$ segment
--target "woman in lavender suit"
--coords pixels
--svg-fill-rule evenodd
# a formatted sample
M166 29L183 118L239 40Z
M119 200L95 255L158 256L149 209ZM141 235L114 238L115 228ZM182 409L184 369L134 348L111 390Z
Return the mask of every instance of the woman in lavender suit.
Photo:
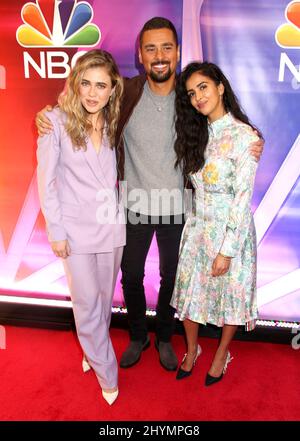
M42 211L45 217L49 241L55 255L63 260L71 295L78 338L85 355L83 363L84 371L92 367L101 386L104 399L111 405L118 396L118 366L109 333L112 301L116 280L125 243L125 225L123 209L118 202L116 159L114 141L123 89L123 84L116 65L110 54L101 50L92 50L79 58L67 80L65 89L59 97L58 107L47 115L54 127L53 132L38 138L38 185Z

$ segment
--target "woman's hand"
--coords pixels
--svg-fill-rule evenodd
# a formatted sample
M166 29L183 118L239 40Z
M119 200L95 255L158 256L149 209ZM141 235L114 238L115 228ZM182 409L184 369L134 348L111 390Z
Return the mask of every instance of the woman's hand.
M68 257L70 254L71 250L67 240L62 240L64 241L54 241L50 243L51 245L52 250L57 257L60 257L64 259Z
M47 111L51 111L53 110L52 106L48 105L36 114L35 122L38 130L39 137L49 133L53 130L53 126L50 120L45 116L45 112Z
M250 148L250 152L257 162L259 161L263 152L264 146L264 140L260 138L260 139L255 142L251 143Z
M213 277L217 277L223 275L227 273L229 269L231 261L231 257L224 256L219 253L218 254L214 261L213 260L212 269L212 275Z

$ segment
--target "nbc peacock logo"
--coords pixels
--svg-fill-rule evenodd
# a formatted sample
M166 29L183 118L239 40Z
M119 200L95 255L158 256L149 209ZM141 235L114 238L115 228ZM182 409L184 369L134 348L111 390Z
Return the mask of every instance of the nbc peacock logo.
M17 40L20 45L27 48L39 48L63 47L67 48L80 47L88 47L97 45L101 38L101 33L99 28L95 24L91 24L93 17L93 10L90 4L84 1L70 0L36 0L36 3L30 2L25 4L22 9L21 14L22 19L25 24L21 25L17 30L16 35Z
M285 12L286 23L280 25L276 30L275 37L276 43L281 47L287 49L300 49L300 1L290 1L286 7ZM297 88L300 82L300 66L295 64L295 60L292 59L294 54L290 51L289 55L285 52L281 52L280 57L278 81L283 83L286 79L286 73L288 70L288 75L292 74L292 79L291 84L294 89Z
M291 49L300 49L300 1L291 1L287 6L285 12L285 16L287 22L279 26L276 32L275 37L277 44L281 47Z

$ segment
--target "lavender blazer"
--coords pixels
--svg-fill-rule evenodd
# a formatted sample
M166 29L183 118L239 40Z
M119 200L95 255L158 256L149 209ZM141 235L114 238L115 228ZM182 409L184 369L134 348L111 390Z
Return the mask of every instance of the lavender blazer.
M38 138L37 158L38 162L37 172L38 178L38 187L42 211L46 221L47 230L49 241L68 240L72 253L79 254L110 252L116 247L124 246L126 240L124 211L122 203L118 201L116 160L115 149L110 149L108 139L104 136L102 145L98 155L95 150L90 139L88 139L86 151L73 149L72 142L65 129L66 115L56 107L52 112L46 113L53 125L54 129L50 134Z

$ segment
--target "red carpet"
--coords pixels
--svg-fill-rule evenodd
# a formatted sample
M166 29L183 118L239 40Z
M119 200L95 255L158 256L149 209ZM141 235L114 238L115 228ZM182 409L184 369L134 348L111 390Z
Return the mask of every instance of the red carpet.
M143 353L141 361L135 366L127 370L120 370L119 382L120 394L118 399L111 408L102 399L98 383L92 370L85 374L81 371L81 351L74 333L67 331L56 331L6 326L6 349L0 351L1 393L0 420L77 421L126 421L149 421L158 420L162 421L243 420L300 420L300 383L299 379L300 351L295 350L289 345L234 341L231 347L231 351L234 358L221 382L209 388L204 388L204 378L210 364L218 340L210 339L199 339L204 352L197 362L191 377L181 381L175 381L175 372L167 372L160 366L153 342L155 337L151 335L151 347ZM118 360L128 341L128 333L124 330L112 329L112 337ZM183 337L176 335L173 340L174 346L180 359L184 352Z

